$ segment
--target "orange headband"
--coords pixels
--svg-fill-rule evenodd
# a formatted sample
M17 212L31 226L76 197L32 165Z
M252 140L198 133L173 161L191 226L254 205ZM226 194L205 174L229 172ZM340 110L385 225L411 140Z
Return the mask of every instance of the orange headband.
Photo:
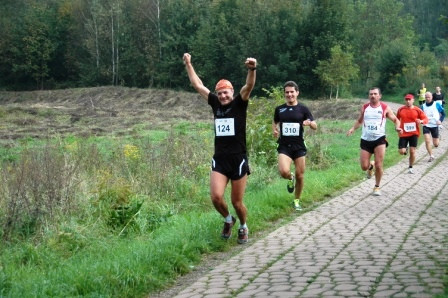
M227 80L222 79L216 84L215 91L217 91L223 89L233 89L233 87L231 83Z

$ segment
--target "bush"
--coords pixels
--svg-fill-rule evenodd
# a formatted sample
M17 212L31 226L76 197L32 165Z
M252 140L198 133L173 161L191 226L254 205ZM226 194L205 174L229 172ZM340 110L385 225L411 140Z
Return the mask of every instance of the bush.
M0 209L4 211L0 218L0 223L3 229L3 238L8 239L14 233L23 236L28 236L34 233L41 224L59 215L73 211L75 205L75 188L78 171L76 161L72 160L57 147L48 144L42 149L26 149L17 162L9 163L4 163L0 171Z

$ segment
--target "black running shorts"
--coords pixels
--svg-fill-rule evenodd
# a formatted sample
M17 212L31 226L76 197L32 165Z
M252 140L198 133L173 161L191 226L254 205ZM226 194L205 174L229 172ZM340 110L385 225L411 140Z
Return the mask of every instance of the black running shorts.
M418 136L416 135L412 135L414 136L404 137L400 137L399 140L398 145L398 149L407 148L408 144L410 148L411 147L417 147L418 143Z
M279 144L277 150L278 153L284 154L291 158L293 160L297 159L297 158L305 156L307 152L308 151L301 146L296 146L288 144Z
M377 146L385 144L386 146L387 147L388 147L388 143L386 139L386 136L383 136L376 140L372 141L368 141L361 139L360 145L361 149L366 151L372 154L374 154L374 150Z
M432 138L439 138L439 128L437 127L429 127L423 126L423 134L431 134Z
M250 175L250 172L247 155L243 154L230 154L223 156L213 156L212 163L212 170L221 173L227 177L231 180L238 180L246 175Z

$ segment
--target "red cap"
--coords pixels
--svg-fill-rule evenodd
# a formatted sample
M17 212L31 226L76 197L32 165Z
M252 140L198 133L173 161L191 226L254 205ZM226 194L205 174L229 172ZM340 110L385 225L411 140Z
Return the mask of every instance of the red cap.
M414 96L411 94L406 94L404 98L405 99L414 99Z
M233 87L231 83L227 80L222 79L216 84L215 91L217 91L223 89L233 89Z

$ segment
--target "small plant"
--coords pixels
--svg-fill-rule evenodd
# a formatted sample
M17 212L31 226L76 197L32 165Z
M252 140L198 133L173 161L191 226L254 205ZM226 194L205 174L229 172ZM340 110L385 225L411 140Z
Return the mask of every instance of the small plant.
M138 229L138 226L135 220L139 213L143 203L131 190L131 186L127 181L122 178L117 178L113 176L111 172L101 170L98 188L98 198L94 201L94 205L96 206L99 213L99 216L103 218L108 226L114 229L121 230L120 234L131 228Z
M15 233L23 237L27 237L35 233L40 226L48 220L60 214L72 212L75 189L77 185L75 182L78 172L77 164L67 156L56 146L46 144L43 148L25 149L19 160L13 163L4 163L0 171L0 206L3 212L0 222L3 229L3 239L9 239Z
M275 107L279 105L283 102L283 95L282 88L272 88L270 91L266 89L263 90L268 94L268 98L255 98L249 102L249 106L247 118L247 145L250 159L260 162L264 162L268 165L275 165L277 160L276 155L276 141L272 134L272 123Z
M140 151L138 147L134 145L130 144L125 144L123 149L123 153L126 159L131 160L138 160L140 157Z

